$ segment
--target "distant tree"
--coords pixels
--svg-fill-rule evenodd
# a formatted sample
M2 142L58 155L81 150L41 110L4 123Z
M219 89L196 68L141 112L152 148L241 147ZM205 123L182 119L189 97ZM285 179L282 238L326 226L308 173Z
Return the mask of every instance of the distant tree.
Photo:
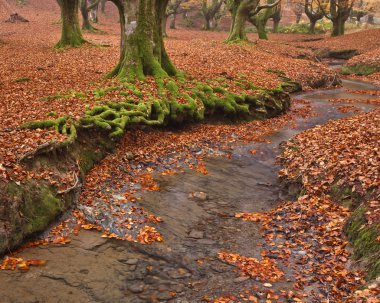
M90 1L90 6L88 6L88 1L86 0L81 0L80 9L82 17L82 30L92 31L93 32L97 30L92 26L92 25L90 22L90 17L89 19L90 13L90 12L98 6L100 0L94 0Z
M61 34L61 39L56 45L57 48L70 47L77 47L81 45L86 42L83 38L79 22L78 14L79 10L79 4L80 0L57 0L61 10L62 29Z
M345 23L349 17L354 4L356 0L317 0L319 6L323 13L325 17L331 20L333 24L333 27L331 35L336 36L344 35L345 29Z
M259 37L259 39L263 39L267 40L268 39L266 31L266 25L269 19L270 19L276 16L276 14L281 14L281 1L269 0L267 0L268 7L255 14L250 15L249 20L257 29Z
M278 31L279 26L282 16L282 4L281 2L278 4L278 8L277 8L272 16L273 24L273 33L277 33Z
M308 17L310 22L309 33L314 34L315 34L315 29L316 23L317 21L322 19L324 16L323 12L319 5L318 6L317 0L305 0L305 13L307 17Z
M167 20L171 15L172 17L172 21L171 19L170 27L171 29L175 29L176 25L176 16L180 7L180 6L183 1L184 0L169 0L168 6L167 6L164 18L162 20L162 26L163 36L166 37L167 35L166 30L167 24Z
M291 0L291 8L296 17L296 24L300 24L299 23L302 17L302 15L305 9L305 5L304 0Z
M205 21L203 28L205 30L210 30L214 28L213 24L212 23L215 19L215 17L220 10L224 2L224 0L203 0L202 3L202 9L201 9L203 17L204 17Z
M246 21L253 19L259 12L265 9L269 8L273 8L279 4L280 0L272 3L266 3L264 4L260 3L260 0L227 0L227 4L228 8L231 13L232 17L232 22L230 31L229 36L226 41L231 42L243 40L247 40L245 29L245 25Z

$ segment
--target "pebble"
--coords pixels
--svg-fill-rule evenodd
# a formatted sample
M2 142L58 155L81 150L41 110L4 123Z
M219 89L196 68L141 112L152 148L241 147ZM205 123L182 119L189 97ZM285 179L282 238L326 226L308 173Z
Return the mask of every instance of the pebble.
M204 233L203 231L193 230L189 233L188 237L190 238L199 239L203 239L204 237Z
M189 195L190 200L191 199L194 199L200 201L206 201L208 199L208 195L206 193L202 192L194 192Z
M169 271L168 274L172 279L179 279L186 278L191 276L191 274L187 272L187 270L180 268L181 269Z
M240 283L248 280L251 278L248 276L243 276L236 278L233 280L235 283Z
M158 293L157 298L159 300L168 300L173 298L171 294L167 291L162 292Z
M137 264L139 260L137 259L129 259L125 261L125 264L132 265L136 265Z
M129 285L128 284L128 288L131 292L135 293L139 293L143 292L144 288L144 283L140 282L136 282L138 283L133 283Z

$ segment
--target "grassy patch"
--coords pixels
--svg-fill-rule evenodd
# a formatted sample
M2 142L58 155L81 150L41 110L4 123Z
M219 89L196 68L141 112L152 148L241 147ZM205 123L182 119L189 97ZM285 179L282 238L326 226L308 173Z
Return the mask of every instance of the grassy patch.
M380 71L380 66L377 66L365 64L355 64L357 65L349 66L343 66L340 72L345 75L356 74L354 75L364 76L372 74L376 72Z

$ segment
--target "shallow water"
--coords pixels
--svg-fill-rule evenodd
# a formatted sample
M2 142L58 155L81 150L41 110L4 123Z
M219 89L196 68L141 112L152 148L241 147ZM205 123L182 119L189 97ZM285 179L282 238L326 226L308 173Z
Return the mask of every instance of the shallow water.
M205 175L189 170L173 176L157 176L160 191L145 192L138 203L148 211L163 218L164 222L156 226L163 235L165 242L146 245L101 238L99 233L90 231L82 231L66 246L44 246L28 249L19 254L23 257L48 260L47 266L34 268L27 272L0 272L1 302L163 302L201 302L205 295L216 297L231 292L246 288L252 284L252 280L241 280L232 267L217 260L217 253L223 250L259 258L262 240L257 225L234 219L234 214L240 212L257 212L272 209L282 199L287 198L287 193L283 192L277 177L278 167L275 160L279 152L279 144L304 130L331 120L351 115L338 112L337 107L344 105L354 105L365 111L372 110L373 105L357 103L342 103L334 104L327 101L333 98L348 98L344 88L331 90L321 90L298 94L294 98L310 100L317 114L315 117L297 119L295 128L286 128L269 136L271 143L255 143L241 145L234 149L231 159L221 157L206 159L206 166L209 174ZM344 80L343 84L345 88L380 90L380 88L364 82ZM206 192L208 197L206 200L195 200L188 195L193 192ZM362 99L362 95L349 94L351 98ZM257 152L254 156L249 151L256 148ZM106 226L112 225L112 220L105 222Z

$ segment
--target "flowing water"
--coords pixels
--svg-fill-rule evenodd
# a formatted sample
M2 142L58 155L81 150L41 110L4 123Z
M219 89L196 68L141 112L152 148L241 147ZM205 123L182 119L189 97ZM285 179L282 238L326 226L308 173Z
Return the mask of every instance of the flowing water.
M380 88L364 82L343 80L343 88L328 90L320 90L298 94L293 97L311 101L317 116L297 119L296 128L286 128L269 136L270 143L245 144L234 149L232 158L211 158L205 161L209 174L205 175L189 170L173 176L157 176L160 191L146 192L139 203L148 211L163 218L164 222L159 224L157 228L163 235L165 242L146 245L103 238L95 231L81 231L69 244L62 246L43 246L27 249L20 254L24 258L34 258L48 260L47 266L33 268L26 272L0 272L1 303L32 302L129 302L133 303L146 302L201 302L204 296L216 297L231 292L237 292L251 285L253 281L239 277L232 267L219 261L217 257L217 252L224 251L238 253L245 256L260 258L261 238L258 225L234 219L234 214L240 212L257 212L269 210L277 205L279 201L287 197L287 193L283 192L277 177L278 167L274 161L279 152L279 143L308 128L349 115L336 110L338 106L347 105L342 103L335 104L327 101L336 98L355 98L359 102L347 104L356 106L364 111L370 111L374 106L360 103L360 99L369 99L375 97L347 93L344 88L356 90L380 90ZM192 192L207 192L207 199L188 198ZM255 156L248 152L253 149L257 150Z

